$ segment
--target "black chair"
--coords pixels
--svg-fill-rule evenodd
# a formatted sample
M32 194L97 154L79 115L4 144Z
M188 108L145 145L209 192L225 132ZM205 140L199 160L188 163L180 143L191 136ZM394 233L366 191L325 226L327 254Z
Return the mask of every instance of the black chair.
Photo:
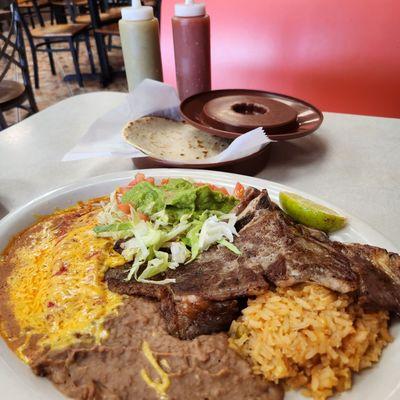
M118 8L109 8L108 2L104 0L88 0L88 5L90 14L91 26L93 28L95 41L99 59L100 69L100 80L103 86L107 86L112 80L113 70L109 63L107 51L111 47L110 42L107 46L105 42L105 37L119 36L119 30L117 22L120 17L120 12ZM105 13L110 14L114 14L114 19L105 19L100 16Z
M77 23L91 24L91 16L89 12L88 4L87 0L67 0L69 9L68 11L71 17L72 22ZM112 21L114 22L120 18L120 12L114 8L108 8L99 14L100 20L103 22Z
M29 75L28 63L25 49L23 31L23 20L15 1L11 5L11 15L10 28L7 34L0 33L0 130L7 128L8 126L3 114L4 112L16 107L26 110L29 115L37 112L38 110L34 97ZM14 65L21 71L23 83L18 82L13 80L5 79L6 75L10 72L10 67ZM28 106L24 104L27 100Z
M41 19L44 12L50 14L51 23L53 24L54 20L54 14L53 10L49 1L45 0L38 0L35 5L31 0L17 0L20 12L23 17L28 17L33 28L35 28L35 14L37 15L39 12Z
M46 52L48 55L52 74L56 75L53 53L58 52L71 52L77 79L79 86L83 88L83 78L80 70L78 49L80 40L85 42L92 74L95 74L95 67L92 53L90 45L89 30L89 24L70 23L50 25L45 24L43 19L39 14L38 16L40 27L31 30L24 21L25 32L31 48L34 68L35 87L39 89L39 68L37 58L37 52ZM68 47L56 48L52 47L52 44L66 43ZM36 0L32 0L35 5ZM34 40L41 40L36 42Z
M11 20L11 13L9 9L0 9L0 33L7 32L9 29L9 23Z

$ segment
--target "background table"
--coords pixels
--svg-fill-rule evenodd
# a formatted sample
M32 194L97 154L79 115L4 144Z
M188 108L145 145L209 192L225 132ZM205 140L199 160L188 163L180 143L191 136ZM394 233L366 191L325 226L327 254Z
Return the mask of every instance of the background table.
M400 249L400 120L393 119L330 113L324 113L325 119L320 129L314 134L304 138L289 142L274 143L264 168L256 176L291 186L327 200L368 223L387 237ZM78 181L91 176L133 168L131 160L101 158L69 162L60 162L64 154L73 147L95 119L119 104L124 99L125 93L99 92L72 97L49 108L0 133L0 217L50 189Z

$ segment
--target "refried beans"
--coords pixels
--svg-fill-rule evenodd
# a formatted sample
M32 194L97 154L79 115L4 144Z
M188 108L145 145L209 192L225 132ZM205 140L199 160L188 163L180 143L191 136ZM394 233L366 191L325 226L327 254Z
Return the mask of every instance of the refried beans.
M170 387L167 392L167 400L210 400L214 399L225 400L279 400L283 399L283 391L281 387L268 382L259 376L253 374L248 363L228 347L227 335L223 333L200 336L191 341L180 340L167 334L164 320L159 313L157 303L146 299L132 297L125 299L118 316L109 319L105 325L109 332L108 338L100 345L91 347L85 346L74 346L61 351L50 351L36 360L32 366L35 373L49 378L63 393L75 399L102 399L115 400L119 399L152 400L160 399L157 393L145 383L140 374L140 370L144 368L155 380L157 376L142 351L142 341L147 341L155 357L166 360L169 366Z

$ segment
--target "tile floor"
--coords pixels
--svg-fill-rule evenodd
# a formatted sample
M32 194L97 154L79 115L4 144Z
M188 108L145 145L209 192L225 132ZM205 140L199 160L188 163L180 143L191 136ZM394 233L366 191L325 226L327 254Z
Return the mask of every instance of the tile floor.
M81 89L75 81L69 82L63 80L66 75L75 73L73 65L71 53L69 52L54 53L55 64L56 68L56 75L52 75L48 58L47 53L38 53L39 71L39 78L40 88L35 90L33 82L33 70L30 49L26 43L30 68L31 80L39 110L43 109L70 96L95 91L105 90L116 91L127 91L127 85L125 77L118 77L113 79L115 80L104 89L98 80L84 80L84 87ZM114 70L121 70L123 65L122 51L119 49L113 49L109 54L109 60ZM81 42L79 51L80 67L82 73L90 73L89 62L85 46ZM8 124L12 124L19 121L24 118L26 112L19 109L13 109L4 114ZM12 68L8 74L8 78L19 80L21 79L19 72L16 68ZM92 49L97 71L99 71L98 62L98 57L95 44L93 39L91 39ZM114 36L113 41L113 45L119 45L119 38Z

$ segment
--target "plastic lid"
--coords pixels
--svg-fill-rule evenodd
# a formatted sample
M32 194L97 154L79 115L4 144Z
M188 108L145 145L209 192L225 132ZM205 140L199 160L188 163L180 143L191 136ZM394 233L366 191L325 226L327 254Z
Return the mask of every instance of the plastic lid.
M133 21L142 20L148 20L154 18L154 14L153 9L151 6L142 6L141 1L139 0L132 0L132 6L130 7L125 7L121 8L121 15L123 20L129 20Z
M180 17L186 17L203 16L206 14L205 5L204 3L194 3L193 0L185 0L185 4L181 3L175 4L175 16Z

